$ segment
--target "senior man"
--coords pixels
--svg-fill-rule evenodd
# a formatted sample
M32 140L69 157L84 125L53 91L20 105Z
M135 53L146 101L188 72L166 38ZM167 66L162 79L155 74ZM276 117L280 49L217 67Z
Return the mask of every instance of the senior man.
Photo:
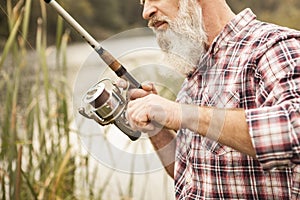
M280 26L259 21L249 8L237 14L233 13L225 0L141 0L143 7L143 18L149 21L149 27L155 31L159 46L165 54L166 61L177 70L185 74L186 78L175 102L160 97L153 86L144 84L143 89L132 89L127 111L127 117L132 128L149 133L149 137L168 173L175 181L175 199L300 199L300 62L300 32Z

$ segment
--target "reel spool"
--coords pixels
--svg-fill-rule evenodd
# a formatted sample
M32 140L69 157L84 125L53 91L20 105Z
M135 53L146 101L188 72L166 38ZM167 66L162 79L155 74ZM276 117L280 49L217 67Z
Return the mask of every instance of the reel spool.
M79 113L88 118L95 120L99 124L103 126L113 123L133 141L137 140L140 136L141 132L132 130L128 122L125 117L126 108L127 106L127 100L123 97L122 92L110 79L103 79L89 89L84 96L82 100L85 106L79 109Z

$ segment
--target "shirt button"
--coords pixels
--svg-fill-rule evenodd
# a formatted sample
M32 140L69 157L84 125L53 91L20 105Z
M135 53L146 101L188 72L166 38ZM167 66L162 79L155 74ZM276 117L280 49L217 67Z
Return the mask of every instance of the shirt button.
M214 53L217 53L219 50L218 46L217 49L216 47Z
M191 176L187 176L189 177L186 177L186 182L185 180L186 184L190 184L192 181L192 180Z

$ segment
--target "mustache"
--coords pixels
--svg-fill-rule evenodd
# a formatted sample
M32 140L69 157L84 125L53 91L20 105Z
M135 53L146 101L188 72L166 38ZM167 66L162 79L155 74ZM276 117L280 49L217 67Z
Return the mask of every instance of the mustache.
M158 23L163 22L167 22L169 25L171 22L171 21L168 17L164 16L154 16L150 18L148 22L148 27L151 28L155 28L155 25Z

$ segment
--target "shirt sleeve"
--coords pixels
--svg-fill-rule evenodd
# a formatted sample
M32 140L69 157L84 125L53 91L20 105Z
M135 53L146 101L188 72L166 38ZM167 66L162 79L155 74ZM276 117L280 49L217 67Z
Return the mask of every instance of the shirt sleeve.
M256 100L259 108L246 110L246 117L253 144L256 150L257 157L262 166L265 170L293 165L294 164L300 164L300 42L294 38L277 43L264 54L259 61L255 76L258 81L258 85L256 93Z

